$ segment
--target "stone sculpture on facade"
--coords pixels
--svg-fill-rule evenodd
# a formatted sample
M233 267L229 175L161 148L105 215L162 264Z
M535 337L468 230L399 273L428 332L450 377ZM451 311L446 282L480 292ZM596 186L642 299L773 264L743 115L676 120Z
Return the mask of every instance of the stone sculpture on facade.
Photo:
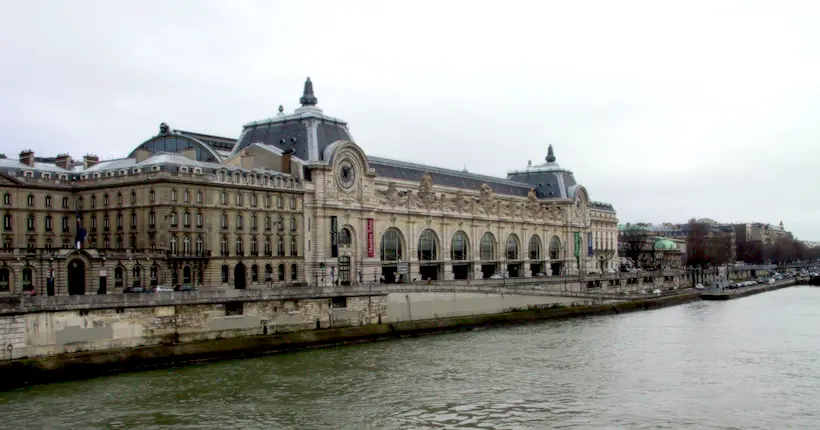
M379 201L381 204L388 205L391 207L401 206L404 201L403 197L399 192L394 182L389 182L386 190L376 190L379 195Z
M433 190L433 180L431 175L428 173L421 178L417 194L417 198L415 201L415 207L427 209L429 211L435 208L437 200L436 194Z

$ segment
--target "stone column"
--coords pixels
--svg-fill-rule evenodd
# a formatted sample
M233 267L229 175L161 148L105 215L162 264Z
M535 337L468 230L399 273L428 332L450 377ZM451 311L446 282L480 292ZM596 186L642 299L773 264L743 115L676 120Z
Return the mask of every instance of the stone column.
M453 280L454 278L452 265L450 261L448 260L443 263L443 269L442 280L447 280L445 281Z
M526 261L522 264L522 268L523 272L522 277L526 278L531 277L530 262Z

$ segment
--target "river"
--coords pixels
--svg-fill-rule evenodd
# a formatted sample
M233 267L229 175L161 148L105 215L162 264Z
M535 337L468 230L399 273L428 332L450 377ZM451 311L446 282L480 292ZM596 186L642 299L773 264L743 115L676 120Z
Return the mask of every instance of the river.
M794 287L726 302L700 302L652 311L488 329L246 359L38 386L0 394L0 414L4 428L285 429L432 429L489 428L498 429L593 428L632 429L739 429L820 428L820 288Z

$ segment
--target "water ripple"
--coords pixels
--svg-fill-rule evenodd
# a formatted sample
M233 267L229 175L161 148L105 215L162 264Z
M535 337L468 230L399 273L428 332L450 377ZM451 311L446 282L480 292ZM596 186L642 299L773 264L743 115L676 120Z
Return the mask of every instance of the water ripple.
M820 398L820 366L815 359L820 343L820 289L792 288L724 303L697 303L649 312L533 324L289 354L121 375L77 382L32 387L0 394L0 411L8 428L213 429L486 429L737 429L820 428L816 399Z

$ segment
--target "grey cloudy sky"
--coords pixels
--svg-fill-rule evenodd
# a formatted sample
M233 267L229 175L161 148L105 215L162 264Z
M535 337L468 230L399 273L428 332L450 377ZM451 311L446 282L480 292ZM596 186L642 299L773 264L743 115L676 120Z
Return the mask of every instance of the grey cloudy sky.
M820 172L817 168L820 132L820 2L752 1L657 2L611 1L500 2L416 1L412 2L318 1L70 1L2 1L0 21L1 151L12 157L27 147L42 155L95 153L106 158L121 157L156 132L160 121L184 130L237 137L243 123L274 115L280 103L289 111L297 106L304 77L311 76L324 113L348 120L355 140L370 154L501 176L509 169L542 162L549 143L554 145L559 164L574 171L593 199L614 203L622 221L683 222L694 215L728 222L759 221L783 224L803 239L820 239Z

